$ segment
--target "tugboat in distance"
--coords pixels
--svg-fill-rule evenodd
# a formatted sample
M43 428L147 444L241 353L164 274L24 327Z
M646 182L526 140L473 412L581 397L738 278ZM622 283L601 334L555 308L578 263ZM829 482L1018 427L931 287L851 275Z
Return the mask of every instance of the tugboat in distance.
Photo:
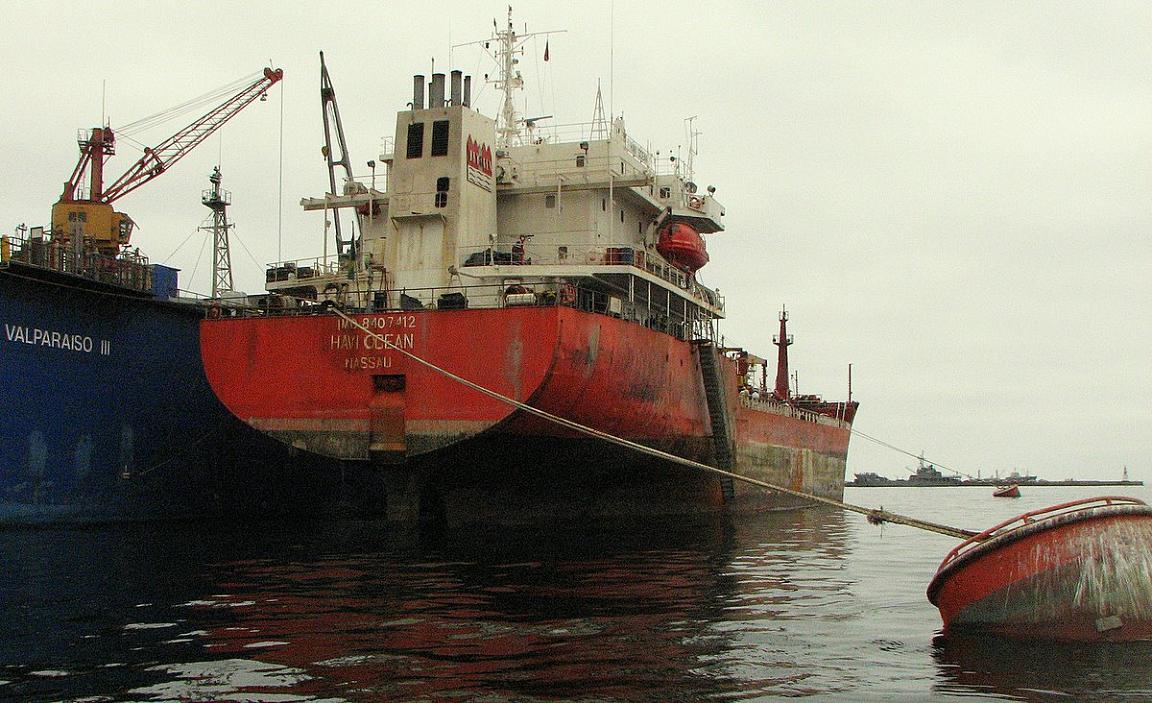
M908 485L921 486L959 486L962 482L961 476L947 476L941 473L932 463L926 462L922 456L919 459L919 465L914 473L909 476L908 481Z

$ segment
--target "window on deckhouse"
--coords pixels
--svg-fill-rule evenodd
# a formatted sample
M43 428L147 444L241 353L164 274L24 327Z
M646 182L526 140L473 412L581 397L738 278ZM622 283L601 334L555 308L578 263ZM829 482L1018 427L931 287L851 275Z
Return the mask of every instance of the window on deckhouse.
M448 194L450 183L450 179L447 177L439 177L436 182L435 206L438 208L446 207L448 199Z
M443 121L434 121L432 131L431 157L447 155L448 151L449 137L449 121L445 120Z
M424 123L413 123L408 126L407 145L406 157L410 159L415 158L420 158L423 152L424 130Z

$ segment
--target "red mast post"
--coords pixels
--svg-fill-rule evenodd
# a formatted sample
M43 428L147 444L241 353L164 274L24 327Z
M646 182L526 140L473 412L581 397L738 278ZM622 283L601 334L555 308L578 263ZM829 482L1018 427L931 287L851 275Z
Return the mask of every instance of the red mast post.
M773 342L778 348L778 365L774 393L777 400L786 401L790 396L789 387L788 348L793 342L793 337L787 334L786 325L788 318L786 309L782 308L779 317L780 323L779 334L773 337Z

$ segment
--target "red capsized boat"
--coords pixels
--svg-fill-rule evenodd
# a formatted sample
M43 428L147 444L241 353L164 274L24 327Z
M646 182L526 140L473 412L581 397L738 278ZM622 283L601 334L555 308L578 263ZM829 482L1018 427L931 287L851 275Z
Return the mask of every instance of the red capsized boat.
M1014 637L1076 641L1125 641L1152 640L1152 508L1141 501L1124 497L1097 497L1062 504L1018 515L966 540L946 556L927 590L928 599L940 610L945 634L967 631L987 632Z
M695 272L708 263L709 259L704 240L698 231L687 224L680 222L675 222L661 229L656 247L657 251L676 267L689 272Z
M1019 498L1021 495L1018 484L1010 484L1008 485L998 486L994 489L993 496L996 497Z

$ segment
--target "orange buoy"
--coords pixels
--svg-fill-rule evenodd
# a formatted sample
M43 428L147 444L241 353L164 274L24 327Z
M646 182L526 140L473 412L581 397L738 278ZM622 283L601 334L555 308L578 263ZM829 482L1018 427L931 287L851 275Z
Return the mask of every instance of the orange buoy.
M965 540L945 557L928 588L927 597L940 611L946 634L967 631L989 632L1014 637L1077 641L1125 641L1152 640L1152 507L1139 500L1122 497L1100 497L1076 501L1025 513Z

